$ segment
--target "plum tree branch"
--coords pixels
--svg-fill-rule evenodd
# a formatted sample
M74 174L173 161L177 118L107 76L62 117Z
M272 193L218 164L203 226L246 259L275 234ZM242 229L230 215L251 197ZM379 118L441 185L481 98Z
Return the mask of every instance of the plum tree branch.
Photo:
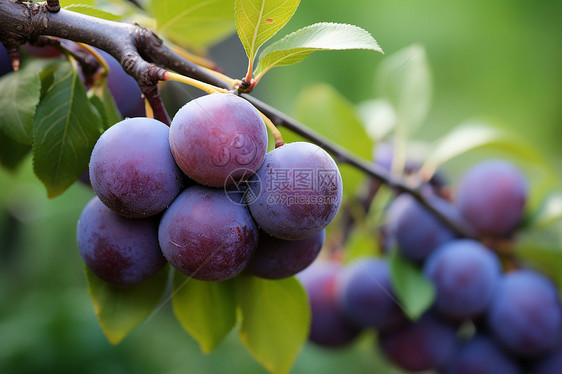
M152 106L157 118L169 123L169 117L160 99L156 86L157 82L163 79L167 68L188 77L229 90L234 89L229 83L208 72L177 54L166 46L154 31L136 24L109 21L61 9L55 13L48 11L46 3L24 3L13 0L0 0L0 39L8 48L15 47L43 36L57 37L87 44L105 50L118 60L126 72L135 78ZM421 183L411 184L403 177L392 174L370 161L363 160L345 148L322 136L289 116L248 94L240 94L271 119L276 126L283 126L320 146L330 153L340 162L347 163L396 190L410 194L448 226L460 235L466 237L476 237L474 231L463 222L454 217L450 217L438 204L434 204L423 192Z

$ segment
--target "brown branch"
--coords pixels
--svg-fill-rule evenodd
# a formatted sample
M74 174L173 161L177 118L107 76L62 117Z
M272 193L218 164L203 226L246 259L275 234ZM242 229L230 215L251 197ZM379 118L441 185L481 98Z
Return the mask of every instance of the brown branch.
M186 76L223 88L233 89L228 83L204 71L194 64L178 55L164 45L162 41L152 30L135 24L114 22L67 11L63 9L56 13L48 12L45 3L33 4L4 0L0 0L0 39L8 48L19 45L42 36L52 36L89 44L108 52L120 62L126 72L134 77L144 91L148 93L147 98L156 105L156 111L164 110L157 101L160 95L154 94L153 89L158 80L162 80L165 70L161 66ZM398 191L410 194L448 226L460 235L466 237L476 237L474 231L467 225L456 217L450 217L440 204L435 204L422 193L422 185L408 183L404 177L394 175L370 161L364 160L285 114L257 99L246 94L240 95L250 102L271 119L274 124L285 127L327 150L340 162L349 164Z

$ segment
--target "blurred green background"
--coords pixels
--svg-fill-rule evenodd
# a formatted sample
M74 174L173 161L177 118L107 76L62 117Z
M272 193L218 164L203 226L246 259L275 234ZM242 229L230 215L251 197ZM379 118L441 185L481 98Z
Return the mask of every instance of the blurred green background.
M233 334L211 355L203 355L196 344L183 330L172 314L169 303L148 319L118 346L110 346L99 328L88 294L81 261L75 241L76 222L82 208L94 194L84 186L76 185L59 198L48 200L44 188L31 173L31 160L27 161L15 174L0 171L0 373L261 373L265 372L248 354ZM425 47L433 76L433 99L428 119L415 135L419 140L433 140L468 118L483 118L511 129L547 155L549 161L560 171L562 122L562 25L559 21L562 3L557 1L528 2L511 0L446 2L439 1L305 0L282 34L316 22L329 21L356 24L370 31L388 55L417 42ZM375 68L385 57L366 51L316 53L300 64L291 67L274 69L264 79L254 94L289 114L295 106L295 97L307 86L322 82L331 84L352 102L357 103L376 97ZM350 348L333 352L306 345L292 373L389 373L375 353L372 336L368 334ZM245 71L244 55L239 41L231 39L210 52L231 76L241 77ZM448 165L449 170L472 163L466 156L462 162Z

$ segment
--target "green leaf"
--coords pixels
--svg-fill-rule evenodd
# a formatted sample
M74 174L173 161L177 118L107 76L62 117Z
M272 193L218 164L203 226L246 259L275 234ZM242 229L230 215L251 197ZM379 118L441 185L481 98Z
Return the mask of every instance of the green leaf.
M102 131L106 130L123 119L118 109L114 99L107 87L104 80L100 88L101 92L101 96L100 98L99 93L93 94L90 98L91 103L97 110L100 114L102 121Z
M0 127L0 164L10 171L14 171L30 152L31 148L30 146L22 144L16 141L12 138L6 135Z
M431 307L435 298L435 288L424 276L420 268L400 254L398 250L393 250L390 255L391 279L394 290L402 305L404 311L410 319L416 320L427 310Z
M73 5L64 6L63 9L95 17L112 21L120 21L124 16L114 14L103 10L98 9L92 5L75 4Z
M355 108L349 101L333 88L326 84L320 84L306 88L301 92L295 101L296 105L294 112L294 117L309 127L327 138L352 151L359 156L367 159L371 159L373 144L357 116ZM353 167L344 164L339 166L343 181L345 195L354 195L359 184L364 180L364 175ZM293 133L281 129L285 143L303 140L303 138Z
M493 127L487 124L476 122L468 122L457 127L436 142L432 148L432 152L428 156L422 170L423 175L432 175L439 166L448 161L458 156L475 149L485 147L489 147L510 152L524 159L541 164L546 165L546 162L540 153L526 142L508 131Z
M174 281L174 290L172 299L174 312L184 329L196 339L204 353L210 353L228 334L236 323L236 304L233 283L229 281L221 282L206 282L192 279L175 270Z
M237 32L249 59L253 61L260 46L283 28L293 15L298 7L300 0L235 0L235 16Z
M158 304L162 297L166 288L168 277L168 267L166 267L152 278L138 285L126 288L112 286L100 279L85 266L86 275L90 294L98 320L103 331L110 343L117 344L121 341L137 326L145 319Z
M413 45L397 52L383 59L377 70L376 79L376 89L381 92L382 97L390 102L396 110L397 130L397 135L405 138L422 124L426 117L430 108L432 85L431 73L424 48L418 45Z
M4 131L7 136L12 138L19 143L26 145L32 145L33 124L36 108L40 100L41 88L40 72L53 62L42 60L36 60L26 64L18 71L5 75L0 81L0 108L2 108L2 114L0 117L0 128Z
M535 214L530 218L530 223L533 227L537 227L541 228L546 227L562 219L562 191L557 191L545 197L541 205Z
M46 186L49 197L56 197L66 190L84 171L87 167L91 151L100 134L101 120L92 108L82 84L78 76L69 63L63 63L54 75L54 82L37 108L33 131L33 160L35 173Z
M299 352L307 339L310 325L310 313L308 299L306 293L298 281L293 277L277 280L267 280L245 275L236 278L236 298L241 311L242 321L240 329L240 339L254 357L268 370L272 373L288 373Z
M178 44L198 48L204 47L210 45L219 41L234 31L234 0L152 0L149 8L152 14L156 19L158 32Z
M539 243L534 240L532 241L523 239L523 240L517 242L515 252L517 257L553 279L557 283L558 287L562 287L562 248L560 247L545 243Z
M377 99L362 103L359 107L359 116L364 124L366 131L370 138L377 142L384 140L387 137L394 131L396 124L396 114L394 108L387 100L381 99Z
M352 261L357 258L378 255L380 254L380 247L376 239L375 235L364 227L360 226L354 228L345 245L345 254L346 262Z
M74 5L78 5L95 6L95 0L60 0L59 3L62 8Z
M264 49L260 54L259 62L254 74L257 76L264 73L274 67L296 64L315 51L324 50L339 50L362 49L371 50L384 53L376 41L368 32L361 28L353 25L332 23L318 23L303 28L288 35Z

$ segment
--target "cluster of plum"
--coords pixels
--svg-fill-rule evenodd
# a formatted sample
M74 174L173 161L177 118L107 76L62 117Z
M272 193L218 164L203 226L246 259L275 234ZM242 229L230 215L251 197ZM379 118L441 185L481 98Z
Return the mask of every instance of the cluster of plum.
M447 374L501 374L522 373L549 374L562 373L562 310L555 285L541 273L520 266L506 265L498 251L493 250L491 238L509 240L522 220L528 189L526 178L512 163L502 160L488 160L474 166L462 177L452 204L441 199L430 191L433 200L470 225L477 231L482 241L460 238L411 196L402 194L392 201L386 212L386 232L388 245L419 266L436 291L434 305L416 321L409 320L395 295L388 262L385 258L361 258L344 265L331 261L317 262L298 275L309 293L312 313L311 341L322 346L337 347L350 343L363 328L377 329L380 349L394 364L409 371L435 370Z
M177 270L195 279L207 281L220 281L230 279L246 269L251 274L271 279L288 277L304 269L316 258L324 241L324 229L336 215L342 200L342 179L335 162L324 150L310 143L299 142L282 145L269 152L266 126L259 112L245 100L233 94L216 93L191 100L176 113L170 127L152 118L128 118L110 127L98 140L92 152L89 165L90 182L96 195L85 207L78 222L77 233L78 246L84 262L93 273L108 283L119 286L129 286L141 283L155 274L168 262Z

